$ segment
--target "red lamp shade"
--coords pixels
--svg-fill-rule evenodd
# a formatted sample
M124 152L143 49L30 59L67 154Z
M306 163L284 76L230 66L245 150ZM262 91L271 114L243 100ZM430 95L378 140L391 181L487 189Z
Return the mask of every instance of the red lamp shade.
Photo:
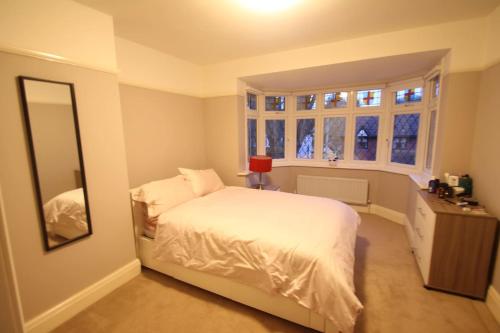
M250 157L249 170L255 172L270 172L272 169L272 158L268 156L262 155L255 155L257 156L252 156Z

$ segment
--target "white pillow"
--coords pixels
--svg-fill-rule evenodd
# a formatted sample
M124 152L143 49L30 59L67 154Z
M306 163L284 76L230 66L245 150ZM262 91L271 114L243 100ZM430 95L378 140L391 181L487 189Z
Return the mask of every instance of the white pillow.
M201 170L195 170L182 168L178 168L179 172L191 183L192 189L194 193L197 197L205 195L222 189L225 187L222 181L213 169Z
M136 200L146 203L148 212L148 218L156 217L173 207L177 206L185 202L195 198L195 196L189 182L186 181L183 176L176 176L176 177L155 181L142 185L136 198Z

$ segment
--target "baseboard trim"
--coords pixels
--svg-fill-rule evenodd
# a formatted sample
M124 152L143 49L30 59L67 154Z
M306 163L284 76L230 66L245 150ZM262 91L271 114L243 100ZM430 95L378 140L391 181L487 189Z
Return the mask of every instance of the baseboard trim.
M107 276L43 313L24 324L24 331L27 333L45 333L50 331L57 327L72 317L125 283L141 273L141 264L138 259L134 259L133 261L120 268Z
M498 291L492 286L490 285L488 289L486 300L486 304L498 323L500 324L500 295Z
M350 207L351 207L356 211L362 213L370 213L370 206L368 205L364 206L356 205L352 205L351 203Z
M375 204L371 204L370 207L370 213L382 217L399 224L401 225L405 225L406 215L400 212L381 206Z

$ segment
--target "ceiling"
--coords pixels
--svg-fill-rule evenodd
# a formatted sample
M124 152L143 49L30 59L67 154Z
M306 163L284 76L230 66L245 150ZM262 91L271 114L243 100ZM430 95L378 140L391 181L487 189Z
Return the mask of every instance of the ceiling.
M500 0L421 0L417 1L385 0L298 0L296 5L281 12L267 13L252 11L242 5L240 0L75 0L114 17L116 35L200 65L211 64L230 60L358 37L420 26L484 16L500 4Z
M275 73L258 75L240 78L253 88L265 91L292 91L330 87L347 87L351 85L357 85L364 83L387 82L411 78L425 74L438 64L448 50L435 50L437 51L422 52L404 55L393 56L353 62L343 63Z

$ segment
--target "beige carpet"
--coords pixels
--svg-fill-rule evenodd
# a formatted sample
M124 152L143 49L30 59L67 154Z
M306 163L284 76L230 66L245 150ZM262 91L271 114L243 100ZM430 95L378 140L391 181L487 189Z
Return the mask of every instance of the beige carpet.
M499 327L483 303L466 298L424 289L416 264L411 254L402 226L373 215L362 214L363 222L359 230L357 242L355 280L358 295L365 308L356 326L356 332L385 333L437 332L441 333L452 332L500 332ZM53 332L177 332L235 332L239 333L254 332L316 332L311 330L239 304L144 268L142 274L93 305L58 328Z

